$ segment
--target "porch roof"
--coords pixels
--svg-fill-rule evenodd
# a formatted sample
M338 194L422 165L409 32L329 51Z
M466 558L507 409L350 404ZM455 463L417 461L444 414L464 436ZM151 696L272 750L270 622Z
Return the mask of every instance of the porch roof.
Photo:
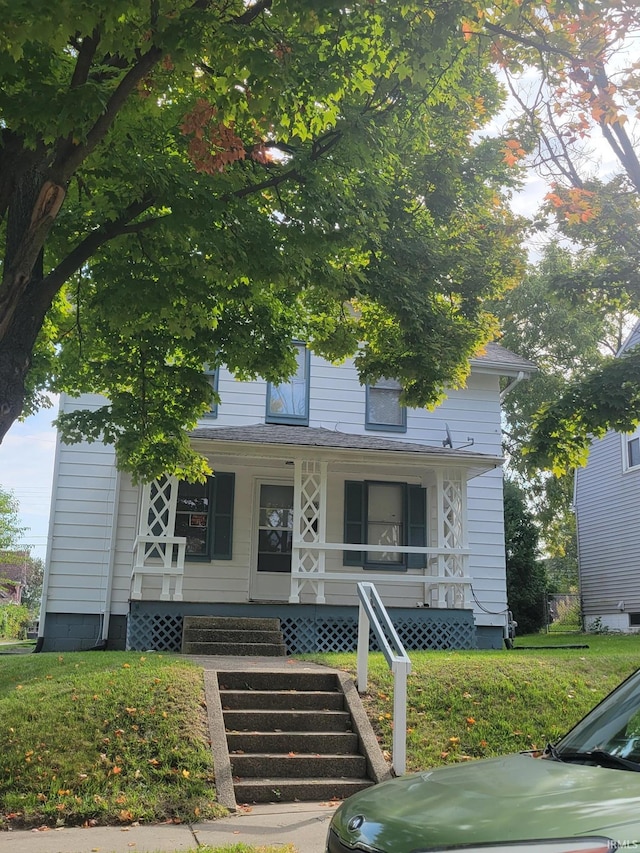
M389 453L408 455L415 461L420 457L420 463L435 463L439 466L446 465L463 466L468 469L468 476L475 476L502 464L502 457L474 452L420 444L377 436L346 433L328 429L302 426L258 423L253 425L230 427L199 427L189 433L193 440L211 440L219 442L252 444L256 446L270 445L296 448L305 447L348 452L358 451L385 455Z

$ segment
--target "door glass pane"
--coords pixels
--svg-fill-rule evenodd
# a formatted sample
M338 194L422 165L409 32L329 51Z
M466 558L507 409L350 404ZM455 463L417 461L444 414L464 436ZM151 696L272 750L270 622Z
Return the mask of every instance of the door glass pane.
M260 489L259 528L258 539L258 572L290 572L293 534L293 486L263 484Z
M404 540L403 523L403 486L399 484L380 484L368 483L368 498L367 543L379 545L401 546ZM368 559L369 563L401 563L403 559L402 555L396 551L389 550L384 552L369 552Z

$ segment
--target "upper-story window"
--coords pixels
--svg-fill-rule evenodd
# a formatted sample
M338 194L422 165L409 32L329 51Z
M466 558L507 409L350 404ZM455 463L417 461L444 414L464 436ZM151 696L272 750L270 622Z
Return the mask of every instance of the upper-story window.
M217 396L219 380L219 368L217 367L213 369L206 368L204 372L212 390L212 394L210 408L204 415L205 418L218 418L218 405Z
M637 431L635 434L628 434L623 436L623 442L624 464L625 470L628 470L640 467L640 435Z
M267 400L266 423L273 423L309 425L309 377L310 355L309 350L301 343L295 343L297 368L295 373L287 381L277 385L269 382L267 390Z
M400 383L395 379L382 378L373 385L366 385L366 409L365 428L371 430L405 432L407 427L406 416L406 408L400 403L401 389Z

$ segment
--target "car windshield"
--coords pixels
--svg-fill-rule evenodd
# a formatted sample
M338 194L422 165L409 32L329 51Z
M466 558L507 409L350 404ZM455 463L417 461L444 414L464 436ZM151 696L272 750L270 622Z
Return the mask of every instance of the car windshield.
M625 759L631 762L640 762L640 670L638 670L600 703L556 744L553 755L561 760L569 760L577 753L605 753Z

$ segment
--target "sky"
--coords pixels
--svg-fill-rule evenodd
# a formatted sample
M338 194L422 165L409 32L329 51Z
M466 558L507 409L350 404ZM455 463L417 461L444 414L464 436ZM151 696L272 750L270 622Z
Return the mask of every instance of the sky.
M0 485L3 489L12 491L19 503L20 524L29 529L25 531L21 544L31 545L31 555L45 559L52 486L56 435L51 423L57 412L57 405L28 418L23 423L14 423L0 446Z

